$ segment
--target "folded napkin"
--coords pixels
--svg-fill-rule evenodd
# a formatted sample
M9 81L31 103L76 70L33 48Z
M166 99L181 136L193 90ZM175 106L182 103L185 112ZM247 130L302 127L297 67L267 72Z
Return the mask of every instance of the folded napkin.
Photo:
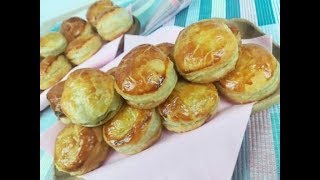
M160 139L151 147L140 153L130 156L122 155L114 151L109 156L102 166L97 169L82 176L84 179L102 179L125 180L133 177L140 180L161 179L175 180L178 179L190 180L199 179L204 180L221 179L231 179L231 178L243 137L252 109L253 103L242 105L233 105L221 98L217 113L214 117L209 118L208 122L199 128L189 132L180 134L168 132L164 130ZM183 28L174 26L166 26L159 29L147 37L131 35L125 35L125 41L124 52L99 70L106 71L117 66L123 57L133 48L138 45L147 43L156 44L165 42L174 43L179 33ZM66 126L60 122L58 122L40 135L40 147L53 156L55 139L58 133ZM249 40L243 40L243 43L254 43L262 45L270 50L272 46L271 36L264 36ZM163 36L164 32L166 36Z
M83 63L75 67L66 75L64 77L61 81L65 80L69 75L72 72L78 69L87 68L100 68L105 65L109 62L114 59L117 53L121 39L124 36L122 36L118 38L102 46L102 47L98 52ZM40 111L44 110L48 105L49 107L49 102L47 99L47 95L48 91L52 88L48 88L47 90L43 91L40 95Z

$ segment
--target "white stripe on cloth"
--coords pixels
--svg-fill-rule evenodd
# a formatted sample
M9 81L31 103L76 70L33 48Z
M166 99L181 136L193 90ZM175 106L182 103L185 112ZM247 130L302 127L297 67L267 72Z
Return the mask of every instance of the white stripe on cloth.
M45 152L44 153L44 154L40 160L40 179L43 180L44 180L47 175L47 173L51 172L50 171L50 168L53 166L51 166L53 163L53 159L50 154L49 154Z
M256 25L258 25L258 23L256 9L254 1L250 0L240 0L240 14L241 18L242 18L246 19L250 21Z
M187 26L198 21L199 17L200 5L200 0L193 0L190 5L189 8L187 15L185 26Z
M276 23L280 23L280 0L272 0L271 2L273 11L275 18Z
M247 127L248 131L249 139L249 143L251 148L249 151L250 179L277 179L277 175L275 158L273 141L272 134L272 129L269 109L253 114L251 117Z
M224 0L212 0L211 16L211 17L215 17L224 18L226 17L226 1Z

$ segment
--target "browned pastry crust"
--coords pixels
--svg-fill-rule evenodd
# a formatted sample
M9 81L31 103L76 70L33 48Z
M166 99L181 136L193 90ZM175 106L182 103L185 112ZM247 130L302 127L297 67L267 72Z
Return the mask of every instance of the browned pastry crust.
M167 56L158 48L152 45L148 44L144 44L136 47L133 49L123 58L114 74L115 78L115 88L119 94L121 94L128 102L131 105L138 108L149 109L155 107L165 100L170 94L174 87L177 80L177 76L174 69L173 64Z
M107 13L114 11L117 8L113 5L112 1L108 0L100 0L94 3L89 7L87 12L86 17L89 23L94 27L96 27L97 23L97 22L101 17Z
M202 84L188 82L181 79L177 83L175 88L171 94L166 100L165 102L158 106L158 110L160 114L164 119L163 124L169 131L180 132L184 132L192 130L197 128L203 124L207 119L215 113L219 103L219 98L218 93L215 87L212 83Z
M245 44L241 45L241 49L238 61L235 70L234 70L219 81L216 84L220 92L230 100L237 103L246 103L255 101L260 100L266 97L274 92L278 86L280 79L280 65L273 55L260 45L254 44Z
M61 80L72 68L72 66L64 55L60 55L58 56L49 56L44 59L40 62L40 89L43 90L49 88Z
M106 158L109 150L109 146L104 142L102 134L102 128L101 126L93 128L84 127L77 125L68 125L60 132L56 139L55 146L54 160L56 168L60 171L68 173L72 175L81 175L93 170L99 167L103 162Z
M122 99L118 93L114 89L114 79L112 76L105 73L97 69L92 69L86 68L84 69L79 69L71 73L65 83L63 92L61 98L61 108L63 112L74 124L78 124L83 126L90 127L98 126L105 123L113 117L120 108L122 104Z
M173 56L174 44L170 43L159 43L161 44L157 44L156 47L158 47L163 53L169 57L171 61L174 61Z
M60 32L62 33L68 42L70 42L80 36L83 35L93 34L92 26L83 19L79 17L72 17L64 21L63 22L61 26Z
M180 75L190 81L200 83L207 83L217 81L229 72L234 69L238 56L238 49L239 43L236 37L227 25L221 21L213 20L209 19L192 24L180 32L175 44L174 51L174 61Z
M106 142L117 151L121 153L128 154L134 154L140 152L149 147L160 137L161 131L161 121L160 117L154 109L138 109L126 104L125 104L117 114L107 123L103 127L103 135Z

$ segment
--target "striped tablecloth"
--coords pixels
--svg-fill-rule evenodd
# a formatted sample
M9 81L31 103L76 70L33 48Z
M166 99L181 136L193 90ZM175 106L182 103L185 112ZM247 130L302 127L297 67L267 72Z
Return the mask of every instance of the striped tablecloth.
M235 180L244 180L251 179L255 180L266 179L271 180L280 178L280 104L277 104L266 110L253 114L250 119L244 138L232 179ZM213 17L232 18L245 18L259 26L264 33L272 35L275 42L280 44L280 0L192 0L190 6L179 13L165 25L175 25L184 27L199 20ZM40 179L48 180L53 178L53 160L51 156L40 149ZM48 108L41 113L40 128L40 134L48 128L56 122L56 118L52 111Z

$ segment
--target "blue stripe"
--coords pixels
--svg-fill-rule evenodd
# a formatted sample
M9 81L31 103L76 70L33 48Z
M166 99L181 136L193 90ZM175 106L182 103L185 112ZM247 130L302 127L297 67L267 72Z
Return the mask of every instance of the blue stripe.
M48 108L42 111L40 117L40 134L46 130L57 122L58 120L51 108L48 107Z
M59 32L60 31L60 27L62 24L62 22L60 22L56 23L52 28L51 31L55 32Z
M189 6L177 14L175 18L175 22L174 25L178 26L185 27L186 20L189 8Z
M275 151L276 163L277 168L278 180L280 177L280 138L279 140L280 132L280 104L276 104L270 108L270 114L272 125L273 138Z
M201 0L200 5L199 20L206 19L207 19L211 18L212 2L212 0Z
M240 18L240 5L239 0L227 0L226 3L226 17L227 19L236 18Z
M274 14L272 9L271 0L255 0L256 11L257 15L258 23L259 26L271 24L273 24L275 23L275 19Z
M45 180L51 180L55 179L54 176L54 165L53 162L50 166L50 168L45 177Z

